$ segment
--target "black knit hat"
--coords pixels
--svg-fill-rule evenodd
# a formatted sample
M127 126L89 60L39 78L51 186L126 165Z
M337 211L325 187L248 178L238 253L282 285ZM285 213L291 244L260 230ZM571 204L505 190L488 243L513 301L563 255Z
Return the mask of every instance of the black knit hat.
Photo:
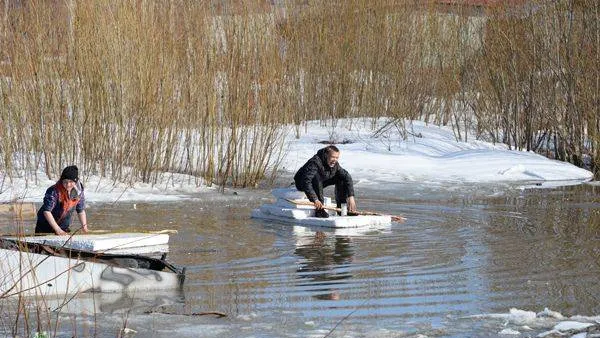
M73 165L72 166L68 166L64 168L61 175L60 180L67 179L72 180L76 182L79 180L78 170L77 166Z

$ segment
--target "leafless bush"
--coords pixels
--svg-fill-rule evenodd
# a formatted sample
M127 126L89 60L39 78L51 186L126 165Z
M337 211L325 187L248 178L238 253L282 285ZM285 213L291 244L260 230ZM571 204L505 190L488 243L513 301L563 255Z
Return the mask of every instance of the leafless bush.
M532 150L579 165L589 164L597 172L599 158L600 36L600 5L594 0L525 1L487 7L464 6L415 1L370 0L289 2L266 5L261 2L223 2L218 6L196 1L127 2L59 1L50 12L47 1L33 0L19 7L8 7L2 24L0 98L0 167L8 174L41 166L52 179L66 163L78 163L88 172L123 181L155 182L164 171L181 172L203 178L198 182L251 186L276 170L282 150L285 123L296 123L298 135L305 120L318 119L332 123L343 117L392 117L400 129L404 119L418 119L454 127L456 138L465 141L470 132L491 141L507 143L511 148Z

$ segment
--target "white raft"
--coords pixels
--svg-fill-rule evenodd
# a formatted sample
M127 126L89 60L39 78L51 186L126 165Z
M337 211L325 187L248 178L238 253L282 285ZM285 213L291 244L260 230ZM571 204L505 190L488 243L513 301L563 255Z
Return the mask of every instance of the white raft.
M40 254L0 248L0 294L1 298L20 295L31 296L56 296L77 294L81 292L131 292L162 289L174 289L182 286L183 278L181 274L170 271L161 271L143 268L133 268L113 266L102 262L95 262L78 259Z
M314 216L315 210L313 206L309 205L301 205L293 203L287 200L292 200L309 202L304 193L294 189L277 188L272 190L272 194L276 199L275 204L264 204L259 208L252 211L252 218L264 219L307 226L316 226L332 228L351 228L366 227L389 226L391 223L391 216L386 215L337 216L336 211L328 210L329 218L319 218ZM325 207L335 207L331 202L331 198L325 198Z
M181 270L161 258L152 258L148 253L156 253L157 248L167 247L169 236L165 234L119 233L113 234L61 236L52 235L42 236L4 237L0 239L0 298L19 295L32 296L56 296L69 295L85 292L125 292L132 293L150 290L164 290L181 288L184 280L185 270Z

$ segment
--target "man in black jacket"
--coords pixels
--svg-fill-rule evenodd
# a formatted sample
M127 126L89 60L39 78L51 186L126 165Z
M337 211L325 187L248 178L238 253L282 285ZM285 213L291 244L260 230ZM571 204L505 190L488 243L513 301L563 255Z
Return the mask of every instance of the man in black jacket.
M354 197L353 181L349 173L339 165L338 161L340 156L340 151L336 146L331 145L321 149L298 170L294 177L295 185L297 189L304 192L309 200L314 203L317 217L328 217L327 213L323 208L324 199L323 192L323 188L331 185L335 185L335 197L338 209L342 203L347 203L349 214L356 212L356 205Z

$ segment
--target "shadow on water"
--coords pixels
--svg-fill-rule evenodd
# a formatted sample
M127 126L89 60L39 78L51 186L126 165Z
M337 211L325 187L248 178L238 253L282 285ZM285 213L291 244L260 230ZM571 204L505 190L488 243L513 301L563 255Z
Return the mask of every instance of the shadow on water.
M171 314L145 313L142 308L131 314L128 323L140 333L157 337L182 336L230 337L249 336L274 337L304 337L387 336L420 334L430 336L495 336L504 327L501 321L473 321L464 317L477 314L506 313L512 308L537 312L547 307L566 315L600 315L600 285L596 282L600 272L600 192L596 186L583 185L549 189L527 189L509 184L465 185L405 183L376 188L361 187L359 181L357 198L361 208L406 216L409 221L385 229L348 233L337 230L293 226L248 218L252 209L271 201L268 190L240 191L235 195L200 196L182 202L105 205L92 205L88 213L98 227L156 230L170 228L180 231L170 241L170 257L173 262L189 267L182 300L160 308ZM188 317L187 313L216 311L228 314L226 319Z

